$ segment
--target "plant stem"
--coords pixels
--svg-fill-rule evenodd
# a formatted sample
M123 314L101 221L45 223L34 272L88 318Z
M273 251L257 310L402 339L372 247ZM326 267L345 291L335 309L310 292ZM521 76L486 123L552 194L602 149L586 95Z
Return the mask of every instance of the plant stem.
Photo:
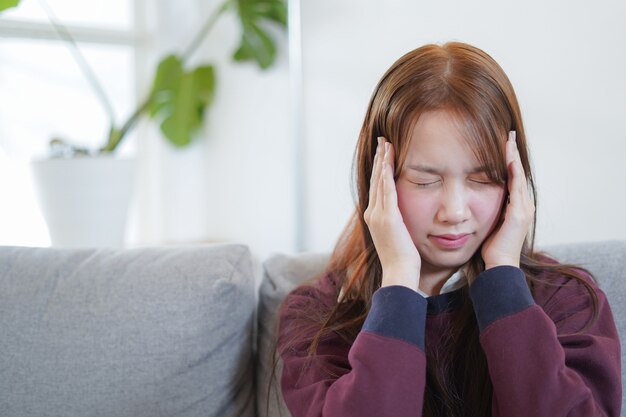
M150 106L154 97L151 91L150 93L142 103L133 113L119 130L111 128L107 143L104 147L100 149L100 152L114 152L117 147L128 132L138 121L142 115ZM216 9L203 25L200 31L194 38L184 52L181 59L183 63L196 51L208 33L213 27L220 15L230 7L234 0L225 0L218 9Z
M40 4L45 11L51 24L61 38L69 43L71 52L80 68L87 79L90 85L94 90L109 117L110 124L113 128L115 121L115 115L111 104L95 74L82 54L75 40L72 36L69 31L56 17L54 13L45 0L39 0Z
M152 102L153 98L152 92L133 113L119 130L112 128L110 131L107 143L104 147L100 149L100 152L113 152L128 132L138 121L144 112L148 109Z
M225 0L218 9L216 9L213 13L207 20L204 24L201 29L186 49L183 54L181 60L184 64L191 55L195 52L215 23L220 15L228 9L233 2L233 0Z

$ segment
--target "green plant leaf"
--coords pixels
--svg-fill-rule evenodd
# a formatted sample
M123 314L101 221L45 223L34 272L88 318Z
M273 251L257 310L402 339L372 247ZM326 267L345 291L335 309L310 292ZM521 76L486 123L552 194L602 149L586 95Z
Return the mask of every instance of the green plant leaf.
M178 89L174 90L174 95L169 107L170 112L163 120L161 127L162 132L171 143L176 146L181 147L188 145L191 141L190 131L194 129L199 123L199 119L194 105L193 94L193 76L190 74L183 74L178 85Z
M276 47L274 41L263 27L263 23L270 22L286 27L287 23L287 8L284 0L237 0L237 9L242 26L242 34L240 44L233 55L233 59L240 62L249 60L254 61L263 69L270 67L274 62L276 55Z
M276 53L276 48L272 39L268 36L266 32L254 24L249 23L244 26L245 28L240 45L232 57L239 62L250 60L254 60L263 69L269 68L274 61Z
M149 108L150 116L154 117L171 101L173 93L178 87L183 73L182 62L178 56L174 55L169 55L161 60L157 68L151 92L152 99Z
M211 104L214 96L215 84L215 74L213 66L208 65L206 66L201 66L196 68L193 72L194 85L198 100L199 103L203 109Z
M176 82L168 82L167 99L161 101L155 115L160 114L164 116L161 125L161 130L164 135L174 146L183 147L187 145L192 141L194 132L202 125L203 115L206 108L211 102L214 94L215 84L214 68L210 66L201 66L190 71L181 73Z
M247 20L253 21L268 20L285 27L287 26L287 6L285 0L237 0L237 7L241 18Z
M10 8L15 7L18 5L20 0L0 0L0 11L2 11Z

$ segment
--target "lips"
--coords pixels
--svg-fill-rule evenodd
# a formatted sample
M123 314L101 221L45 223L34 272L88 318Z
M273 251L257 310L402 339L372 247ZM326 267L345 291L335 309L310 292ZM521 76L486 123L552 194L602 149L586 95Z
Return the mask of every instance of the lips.
M434 235L430 235L431 240L439 247L443 249L457 249L463 247L471 235L472 234L466 233L460 234L452 234Z

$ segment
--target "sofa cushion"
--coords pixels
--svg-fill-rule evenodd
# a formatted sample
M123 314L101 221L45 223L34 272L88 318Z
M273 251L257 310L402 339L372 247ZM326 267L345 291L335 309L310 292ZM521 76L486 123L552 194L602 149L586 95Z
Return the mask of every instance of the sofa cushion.
M257 399L258 415L262 417L291 416L283 401L280 389L281 362L278 360L274 381L270 381L276 337L276 316L278 308L286 295L298 285L308 279L322 272L329 258L328 254L318 254L309 253L294 255L275 255L264 262L264 276L260 287L259 306L259 318L258 351L259 363L257 377ZM600 242L553 245L541 248L563 262L571 262L587 268L593 273L599 285L607 295L610 303L623 346L626 334L626 282L623 277L626 266L626 241L605 241ZM269 385L271 388L269 398L269 413L268 415L267 390ZM626 359L622 353L622 363ZM622 373L624 378L625 369Z
M164 247L123 250L103 249L68 249L0 247L0 415L13 416L254 416L254 402L252 356L252 336L254 313L254 283L249 250L243 245L209 245L192 247Z
M288 417L290 414L283 401L280 389L280 376L282 372L281 362L277 362L275 372L273 368L275 355L277 323L276 316L280 304L287 294L299 284L323 271L329 257L328 254L306 253L292 256L281 254L274 255L263 263L264 273L259 292L258 319L257 411L258 417Z
M626 380L626 333L626 241L621 240L587 243L574 243L570 244L546 246L545 251L563 262L574 263L584 267L591 271L599 286L605 293L610 305L618 332L622 349L622 381ZM622 416L626 416L626 390L622 390Z

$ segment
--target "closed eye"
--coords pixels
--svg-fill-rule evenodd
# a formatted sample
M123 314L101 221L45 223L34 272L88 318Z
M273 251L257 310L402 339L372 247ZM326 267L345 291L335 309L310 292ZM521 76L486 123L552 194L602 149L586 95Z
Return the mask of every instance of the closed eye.
M419 188L423 188L431 186L439 182L440 181L435 181L431 182L423 183L410 182L414 184Z
M488 178L484 178L476 179L470 178L469 181L475 184L482 186L482 185L491 186L499 186L503 184L505 182L496 180L492 180Z

